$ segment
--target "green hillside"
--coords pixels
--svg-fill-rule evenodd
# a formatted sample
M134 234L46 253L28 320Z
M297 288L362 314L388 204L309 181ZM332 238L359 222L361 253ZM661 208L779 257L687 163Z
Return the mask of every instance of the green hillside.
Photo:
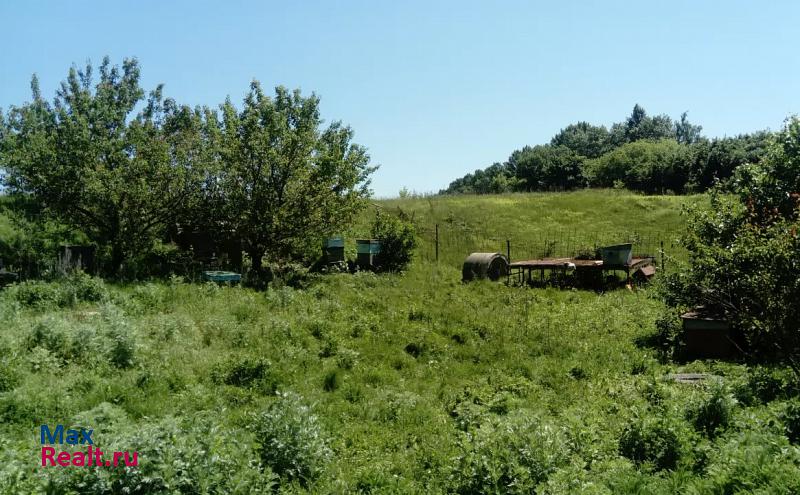
M649 290L604 292L513 287L487 282L461 284L455 248L438 264L418 258L407 273L309 275L275 283L266 291L185 282L181 279L123 285L77 276L54 282L29 282L0 291L0 420L0 493L258 493L280 486L280 493L735 493L739 488L766 493L794 493L800 490L800 449L792 441L798 417L786 400L794 394L787 369L754 367L719 361L672 362L651 346L664 305ZM576 235L588 240L597 224L610 232L651 228L672 232L679 227L681 202L703 200L697 197L645 197L609 191L575 193L385 200L381 207L409 211L420 226L438 223L500 236L508 223L525 240L559 226L559 219L569 218ZM139 468L41 468L40 424L87 425L95 430L94 442L105 451L139 452ZM717 377L698 385L676 383L668 378L674 372L707 372Z
M625 191L605 190L586 190L566 193L521 193L497 195L459 195L385 200L375 203L383 208L395 212L402 211L412 216L421 236L420 258L432 261L434 254L434 227L439 224L440 261L456 267L470 251L506 251L506 239L511 241L512 260L545 255L572 255L581 250L590 249L601 245L633 241L636 253L657 255L663 241L667 255L682 259L686 256L677 241L683 230L682 205L702 202L706 196L645 196Z

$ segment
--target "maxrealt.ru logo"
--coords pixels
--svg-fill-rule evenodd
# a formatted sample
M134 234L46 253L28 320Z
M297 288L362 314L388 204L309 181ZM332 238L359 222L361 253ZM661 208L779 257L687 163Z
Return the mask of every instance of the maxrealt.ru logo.
M93 429L67 429L59 423L53 430L47 425L40 426L40 440L42 445L41 458L42 467L51 466L58 466L62 467L75 466L81 467L88 466L118 466L119 460L123 460L125 466L138 466L138 452L112 452L108 453L112 458L102 458L107 454L94 446ZM53 445L64 445L64 444L72 446L87 445L86 451L65 452L57 452Z

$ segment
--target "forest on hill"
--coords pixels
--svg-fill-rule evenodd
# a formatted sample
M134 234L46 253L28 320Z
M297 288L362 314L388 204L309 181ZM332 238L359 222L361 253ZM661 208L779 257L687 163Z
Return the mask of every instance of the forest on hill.
M763 158L772 132L760 131L731 137L709 138L702 135L702 126L690 122L686 111L675 121L667 115L649 115L638 103L625 121L612 124L609 128L582 121L563 128L546 144L524 147L513 152L505 162L498 162L454 180L441 194L475 193L479 194L529 191L561 191L589 187L610 188L625 188L650 194L672 193L677 194L702 192L719 183L724 186L731 181L737 168L748 163L759 163Z

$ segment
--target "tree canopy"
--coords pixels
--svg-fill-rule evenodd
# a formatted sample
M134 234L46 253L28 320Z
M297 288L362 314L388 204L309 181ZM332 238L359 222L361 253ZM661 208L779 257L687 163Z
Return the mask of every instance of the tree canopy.
M302 257L314 243L348 225L370 194L369 177L373 171L366 149L352 142L353 130L336 121L323 129L318 97L277 87L273 98L266 96L255 80L239 111L228 99L217 111L206 107L191 108L162 97L162 85L147 93L140 85L140 68L136 59L126 59L121 67L113 66L107 57L100 66L97 81L91 64L80 70L72 67L51 104L42 98L36 76L32 81L32 101L0 115L0 168L4 169L3 183L12 194L26 195L42 207L47 215L81 232L100 247L108 274L122 274L126 262L141 254L178 225L201 224L218 232L232 233L250 255L257 272L265 255L275 258Z
M793 117L775 137L761 163L741 166L735 172L732 187L734 194L722 194L719 186L712 189L710 208L696 208L690 211L686 244L691 253L689 266L683 273L673 275L666 285L666 301L677 309L698 305L710 307L723 314L746 339L750 357L755 359L776 358L788 360L800 377L800 288L800 236L800 120Z
M298 90L291 92L282 87L276 88L274 98L266 97L258 82L253 82L239 112L229 100L221 106L222 119L214 122L219 131L218 193L223 207L225 224L240 236L256 270L260 270L262 257L266 254L276 257L291 257L293 253L300 252L347 225L364 205L369 195L369 177L376 167L369 167L369 156L364 148L352 142L353 130L336 121L323 130L319 113L319 98L313 94L304 98Z
M49 214L85 233L92 241L110 250L109 271L119 272L125 259L140 249L146 248L162 227L188 206L206 166L199 145L199 114L170 100L163 101L161 86L151 91L145 102L145 90L140 85L140 69L136 59L126 59L121 68L111 65L107 57L99 67L99 80L95 83L91 64L80 70L72 68L51 105L42 98L36 77L32 81L33 101L22 106L11 108L2 133L0 160L6 172L5 183L11 191L33 195ZM143 102L143 108L134 114L136 107Z
M498 193L514 191L563 190L585 187L611 187L617 185L648 193L667 192L701 192L719 182L727 184L737 167L760 161L765 153L765 144L770 134L766 132L709 140L702 135L702 126L692 123L684 111L676 122L666 115L649 116L643 106L636 104L626 120L613 124L608 128L583 121L568 125L557 133L547 145L527 146L513 152L506 161L472 173L453 181L442 193Z

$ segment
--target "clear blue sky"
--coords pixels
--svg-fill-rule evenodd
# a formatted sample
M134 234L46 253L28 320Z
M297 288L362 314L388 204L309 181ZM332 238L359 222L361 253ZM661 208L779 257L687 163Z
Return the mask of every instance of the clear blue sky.
M186 103L216 105L228 96L240 101L253 77L268 87L280 84L321 95L323 117L348 123L356 130L356 141L368 147L374 162L381 165L372 182L377 196L393 196L403 186L421 192L438 190L465 173L506 159L515 148L548 141L560 128L579 120L608 125L624 119L637 101L651 113L666 113L676 118L683 110L711 136L731 135L764 128L778 129L787 115L800 112L800 1L551 2L387 1L252 2L148 1L0 1L3 48L0 52L0 108L30 100L30 74L38 72L44 95L52 95L72 64L135 56L140 60L145 88L164 82L166 94Z

